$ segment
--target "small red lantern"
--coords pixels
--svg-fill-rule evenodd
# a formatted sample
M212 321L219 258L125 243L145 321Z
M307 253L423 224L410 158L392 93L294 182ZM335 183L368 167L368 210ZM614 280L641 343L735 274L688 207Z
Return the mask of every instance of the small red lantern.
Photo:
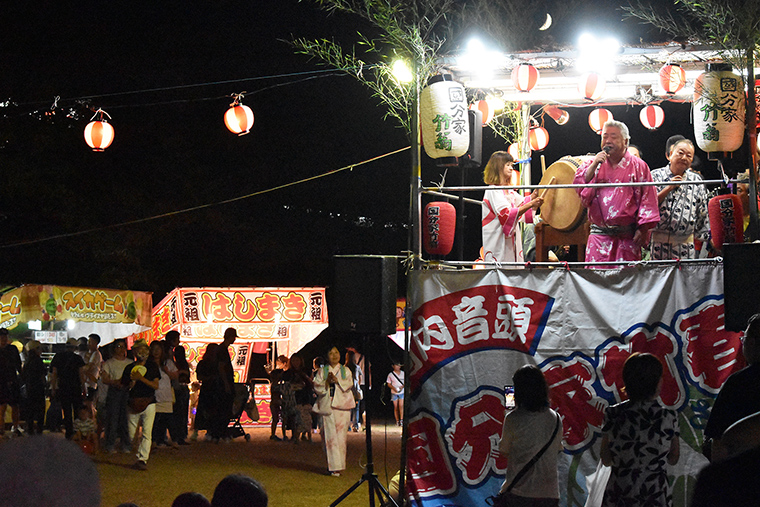
M640 121L645 127L651 130L655 130L661 126L664 120L664 111L659 105L648 105L641 110L640 115Z
M662 67L659 72L660 83L667 94L674 94L681 90L685 86L686 80L686 72L679 64L669 64Z
M227 128L232 132L240 136L244 135L250 132L250 128L253 126L254 120L254 116L251 109L247 106L239 103L244 94L235 94L233 103L232 103L224 116L224 121Z
M98 109L95 114L91 119L91 121L86 127L84 131L84 137L87 144L96 152L101 152L108 148L112 142L114 137L114 129L107 121L105 117L111 118L105 111Z
M544 149L548 145L549 137L548 132L545 128L541 127L532 127L529 132L529 140L531 147L532 151L540 151Z
M447 256L451 251L455 235L456 217L456 212L454 206L447 202L432 202L427 204L424 210L424 223L423 238L425 250L430 254Z
M569 113L565 110L564 110L552 105L548 105L544 107L544 111L559 125L564 125L569 119Z
M518 144L516 143L512 143L508 148L508 152L512 157L515 161L519 160L519 151Z
M470 109L475 110L480 110L482 114L482 125L486 125L492 120L494 116L494 112L486 100L479 100L470 105Z
M602 76L594 72L588 72L590 73L583 74L580 79L578 85L578 90L585 99L593 101L597 101L602 95L606 87L606 82Z
M614 119L613 115L609 110L602 108L597 108L592 111L589 115L588 119L589 125L597 134L601 134L603 127L606 122Z
M520 64L514 68L512 72L512 80L516 89L522 92L529 92L536 86L539 76L539 72L532 64Z

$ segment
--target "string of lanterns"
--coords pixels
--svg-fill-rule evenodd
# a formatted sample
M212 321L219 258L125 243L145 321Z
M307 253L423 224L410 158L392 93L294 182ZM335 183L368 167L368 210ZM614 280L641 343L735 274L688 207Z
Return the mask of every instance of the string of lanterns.
M114 137L114 128L109 122L111 116L105 111L99 108L95 112L91 120L85 128L84 133L84 138L87 144L93 151L102 152L112 144ZM254 116L252 110L247 106L241 103L242 98L246 92L231 95L233 101L224 115L224 122L228 130L233 133L241 136L249 133L254 123Z

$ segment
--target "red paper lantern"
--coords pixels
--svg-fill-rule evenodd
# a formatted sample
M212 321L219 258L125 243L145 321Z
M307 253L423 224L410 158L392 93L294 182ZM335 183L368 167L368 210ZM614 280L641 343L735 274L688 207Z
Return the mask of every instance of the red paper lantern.
M539 76L539 72L532 64L520 64L513 69L512 74L512 80L516 89L522 92L529 92L536 86Z
M593 101L597 101L602 95L606 87L606 82L604 78L597 73L592 72L581 75L578 85L578 90L585 99Z
M569 114L567 111L551 105L546 105L544 111L559 125L564 125L569 119Z
M470 109L475 110L480 110L482 114L482 125L486 125L492 120L494 116L494 112L486 100L479 100L470 105Z
M517 143L512 143L508 148L508 152L512 157L515 161L519 160L519 148Z
M236 102L227 111L224 116L224 120L225 124L230 131L240 136L249 133L254 121L254 116L251 109L247 106Z
M99 109L84 130L84 137L86 142L94 151L101 152L110 146L114 137L114 129L107 121L105 117L110 117L106 112Z
M544 149L548 144L549 138L548 132L545 128L541 127L535 127L530 129L529 134L529 140L531 147L532 151L540 151Z
M602 108L597 108L592 111L589 115L588 119L589 125L597 134L601 134L603 127L606 122L614 119L613 115L609 110Z
M640 121L645 127L651 130L655 130L661 126L664 120L664 111L660 106L654 105L648 105L641 110L640 115Z
M685 86L686 80L686 72L679 64L669 64L662 67L659 72L660 83L667 94L674 94L681 90Z
M423 237L425 250L430 254L439 255L447 255L452 249L455 235L456 217L456 212L454 206L447 202L431 202L426 205L424 211L424 224Z

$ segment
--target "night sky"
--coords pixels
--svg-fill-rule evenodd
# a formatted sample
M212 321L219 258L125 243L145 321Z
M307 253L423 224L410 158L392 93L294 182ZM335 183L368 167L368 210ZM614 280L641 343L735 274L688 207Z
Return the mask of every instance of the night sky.
M405 134L385 113L377 98L357 81L297 54L285 41L297 37L331 37L346 42L365 27L355 17L327 16L308 2L289 0L253 0L246 2L76 2L75 8L58 2L16 3L3 7L0 53L0 162L4 183L0 189L0 281L4 284L39 283L152 291L156 302L176 286L305 286L330 284L331 257L336 254L400 254L406 249L409 206L409 150L317 180L227 203L231 200L332 171L409 146ZM611 108L615 117L630 125L634 143L641 145L651 168L664 166L663 143L674 132L694 138L688 121L690 105L665 104L666 124L650 133L638 121L638 109ZM565 155L576 155L599 150L598 137L586 124L587 112L571 113L571 121L561 128L547 121L551 141L545 152L547 165ZM620 24L620 12L603 2L558 25L556 37L586 25L609 25L611 31L632 38L632 23ZM111 117L116 139L104 153L93 153L83 140L83 129L94 113L89 108L103 108ZM238 137L226 130L222 120L233 94L246 91L243 103L252 108L256 119L250 135ZM469 206L465 258L474 259L480 246L480 208ZM484 157L506 146L487 129L484 134ZM440 180L441 171L425 160L423 185ZM467 184L481 184L479 168L467 170ZM165 214L170 216L124 226L115 225ZM451 183L460 179L455 169L446 178ZM196 211L172 213L201 206Z

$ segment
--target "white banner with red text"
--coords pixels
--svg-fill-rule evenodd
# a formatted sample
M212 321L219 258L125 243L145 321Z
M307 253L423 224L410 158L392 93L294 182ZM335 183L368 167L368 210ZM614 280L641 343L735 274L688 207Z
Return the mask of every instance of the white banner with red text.
M483 506L486 498L499 492L508 463L497 452L505 413L503 389L519 366L536 363L542 370L550 387L551 406L563 417L565 451L559 458L561 506L583 506L586 498L586 477L594 472L599 458L600 432L606 407L622 401L622 364L632 352L651 352L661 358L665 367L660 401L679 414L681 433L681 459L670 470L675 506L687 506L697 473L708 462L701 454L702 432L714 398L728 375L745 366L741 351L741 334L724 330L723 266L719 263L674 266L636 266L618 270L524 269L501 269L458 271L420 271L412 273L411 296L410 390L407 451L408 491L416 506Z

